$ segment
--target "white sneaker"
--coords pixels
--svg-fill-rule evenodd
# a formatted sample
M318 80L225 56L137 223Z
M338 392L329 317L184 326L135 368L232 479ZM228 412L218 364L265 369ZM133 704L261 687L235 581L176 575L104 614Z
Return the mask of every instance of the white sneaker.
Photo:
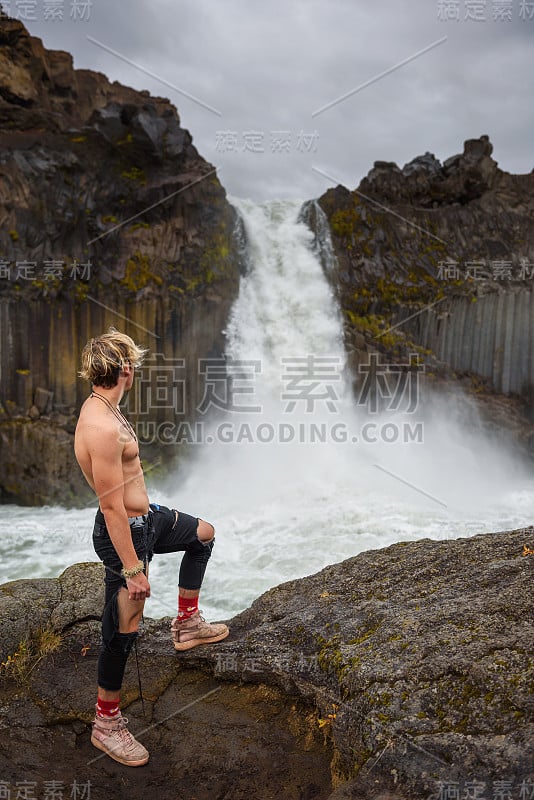
M115 717L102 717L97 714L94 721L91 739L92 744L118 762L127 766L140 766L146 764L149 759L149 754L145 747L137 741L127 728L128 719L119 712Z

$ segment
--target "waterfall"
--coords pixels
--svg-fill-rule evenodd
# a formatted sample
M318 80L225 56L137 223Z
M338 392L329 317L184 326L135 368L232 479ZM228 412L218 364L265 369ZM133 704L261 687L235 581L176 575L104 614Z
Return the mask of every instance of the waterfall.
M214 400L221 399L200 419L201 435L167 478L146 476L151 499L213 522L216 530L216 544L202 591L202 608L208 618L228 618L249 605L260 593L281 582L311 573L363 551L420 538L446 539L531 525L534 514L533 481L513 452L498 447L477 429L477 416L467 397L436 399L412 409L401 406L376 412L353 397L344 354L341 316L325 273L333 253L327 226L318 224L314 235L305 222L311 212L321 224L319 207L284 200L259 204L234 198L248 262L226 329L227 346L223 380L217 362ZM4 506L8 518L3 539L2 562L7 578L53 576L75 561L97 560L89 537L95 508L73 510ZM175 614L180 554L156 555L149 568L152 593L145 612L152 617ZM421 440L390 435L413 425L423 426ZM384 389L392 376L387 372L381 377ZM47 535L53 517L54 537Z
M346 369L341 316L324 271L325 253L332 252L327 226L314 235L304 221L307 215L299 202L286 200L259 204L246 200L230 199L241 216L247 244L247 268L227 325L227 365L234 391L232 407L214 414L204 442L168 485L169 502L178 495L183 508L213 521L217 529L216 567L208 569L206 589L220 614L228 615L244 607L264 589L288 579L310 573L363 550L385 546L396 541L423 538L450 538L530 524L534 507L532 483L510 454L500 450L465 422L465 397L454 406L433 400L429 414L421 410L417 416L425 424L423 442L390 441L379 434L367 442L361 434L370 422L380 431L414 423L403 410L371 416L352 397Z
M301 202L288 200L270 202L259 205L249 201L233 200L243 219L248 242L248 270L242 281L239 296L232 310L227 329L227 354L230 359L258 359L261 363L262 391L272 396L281 388L281 373L289 358L322 358L325 371L329 368L340 377L345 369L342 323L333 295L321 266L321 262L312 246L314 235L299 216Z

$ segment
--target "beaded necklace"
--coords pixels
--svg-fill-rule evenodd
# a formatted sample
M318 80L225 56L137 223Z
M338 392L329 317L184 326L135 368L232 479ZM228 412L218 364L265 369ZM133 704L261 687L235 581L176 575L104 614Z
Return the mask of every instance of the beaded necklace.
M120 410L116 408L103 396L92 390L90 395L99 399L103 401L112 412L121 424L130 434L135 441L137 441L137 437L135 432L132 426L124 416Z

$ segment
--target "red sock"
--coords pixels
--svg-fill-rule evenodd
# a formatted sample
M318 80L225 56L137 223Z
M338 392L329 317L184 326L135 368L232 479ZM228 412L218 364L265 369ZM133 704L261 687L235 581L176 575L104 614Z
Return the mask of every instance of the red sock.
M195 598L185 598L179 595L178 600L178 619L186 619L190 617L198 611L198 596Z
M104 700L98 696L97 703L97 715L104 717L114 717L119 714L119 710L120 696L116 700L108 701Z

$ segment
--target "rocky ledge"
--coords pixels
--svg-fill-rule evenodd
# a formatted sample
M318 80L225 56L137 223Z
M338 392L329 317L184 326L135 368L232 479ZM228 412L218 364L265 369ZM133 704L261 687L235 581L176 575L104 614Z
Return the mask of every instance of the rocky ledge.
M76 564L57 579L11 582L0 587L0 635L3 678L0 691L0 783L15 793L25 780L33 786L36 797L55 781L66 791L90 783L90 798L138 798L151 790L164 800L236 800L240 798L300 800L417 800L473 796L491 798L504 786L510 798L529 798L534 790L533 764L531 583L534 527L444 541L421 540L366 552L311 576L273 588L231 621L231 636L222 643L177 655L169 642L169 620L146 620L137 645L145 708L140 702L134 655L130 659L122 698L132 729L152 752L148 766L132 771L98 755L89 742L102 599L101 566L96 564Z

